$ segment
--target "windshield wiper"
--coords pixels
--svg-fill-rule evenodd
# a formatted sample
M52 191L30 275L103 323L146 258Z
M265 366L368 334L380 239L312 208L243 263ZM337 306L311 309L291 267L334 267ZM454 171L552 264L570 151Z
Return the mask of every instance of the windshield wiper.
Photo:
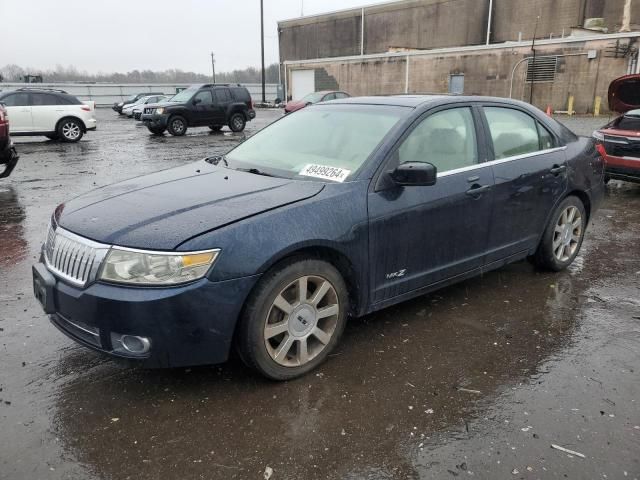
M271 177L275 177L275 175L270 174L266 172L260 170L256 168L238 168L235 170L237 170L254 174L259 175Z
M228 162L225 157L224 155L214 155L216 156L206 157L204 160L209 163L217 166L220 161L223 161L226 167L228 167Z

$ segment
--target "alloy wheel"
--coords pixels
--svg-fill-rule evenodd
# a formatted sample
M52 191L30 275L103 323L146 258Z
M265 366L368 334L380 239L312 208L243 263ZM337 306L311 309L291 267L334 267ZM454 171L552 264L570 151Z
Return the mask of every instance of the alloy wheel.
M184 130L184 125L182 121L180 120L174 120L172 123L172 127L175 132L179 134L180 133Z
M583 234L582 216L578 208L574 206L569 206L562 212L554 229L553 242L552 246L554 255L557 260L561 262L565 262L572 258L578 247Z
M290 283L277 295L267 315L264 330L264 339L266 348L271 358L280 365L288 367L296 367L304 365L312 360L326 348L336 330L340 311L338 296L334 287L327 279L317 276L303 276Z
M62 129L62 133L65 138L69 140L76 140L79 136L82 133L78 124L74 122L68 122L63 125Z

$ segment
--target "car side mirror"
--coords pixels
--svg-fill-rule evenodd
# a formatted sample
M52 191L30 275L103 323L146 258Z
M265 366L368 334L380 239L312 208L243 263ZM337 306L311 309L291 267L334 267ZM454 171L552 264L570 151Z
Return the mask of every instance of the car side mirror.
M406 162L401 164L394 170L390 173L390 177L396 185L403 186L430 186L435 184L437 179L437 169L433 164L425 162Z
M202 102L203 101L199 98L195 98L192 100L192 104L195 105L196 105Z

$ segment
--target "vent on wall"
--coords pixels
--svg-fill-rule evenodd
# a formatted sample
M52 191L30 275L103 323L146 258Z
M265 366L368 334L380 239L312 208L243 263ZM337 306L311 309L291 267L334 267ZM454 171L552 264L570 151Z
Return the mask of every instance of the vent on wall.
M530 59L527 66L526 78L526 82L530 83L549 82L553 82L555 79L557 64L557 57L541 57L534 59Z

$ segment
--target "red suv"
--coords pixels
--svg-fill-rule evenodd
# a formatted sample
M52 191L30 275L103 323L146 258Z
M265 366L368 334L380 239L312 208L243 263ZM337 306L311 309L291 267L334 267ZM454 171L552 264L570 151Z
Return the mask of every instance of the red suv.
M608 97L610 110L623 114L594 133L597 149L606 161L606 179L615 179L640 183L640 74L625 75L615 80L610 84Z
M9 119L6 110L2 104L0 104L0 167L4 166L3 170L0 173L0 178L8 177L16 165L19 158L12 143L9 133Z

